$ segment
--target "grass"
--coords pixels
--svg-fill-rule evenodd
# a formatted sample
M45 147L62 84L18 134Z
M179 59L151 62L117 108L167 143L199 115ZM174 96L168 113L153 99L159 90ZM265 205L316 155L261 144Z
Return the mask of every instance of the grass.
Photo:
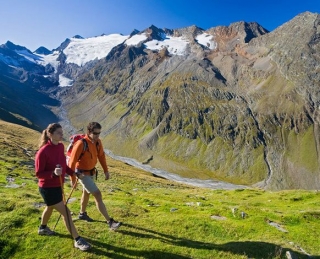
M317 154L317 149L314 136L314 129L311 125L304 134L297 135L293 130L289 132L288 137L288 143L286 146L286 153L290 160L294 161L294 163L300 165L305 168L314 173L318 173L319 169Z
M117 232L109 231L103 217L98 213L92 197L89 202L88 214L96 220L92 224L75 219L79 209L81 192L80 187L71 196L76 199L68 205L73 214L78 232L94 246L90 252L82 252L73 248L73 242L61 219L56 228L58 235L51 237L38 236L37 232L43 207L41 198L34 175L33 158L30 153L35 150L40 133L12 124L0 121L0 245L0 258L114 258L118 259L143 258L286 258L285 251L292 251L300 258L309 258L305 252L316 258L320 258L320 251L317 231L320 227L320 193L313 191L296 190L276 192L272 192L256 189L234 190L214 190L197 188L169 181L149 174L118 161L107 158L112 178L105 182L100 172L98 183L111 216L125 223ZM20 188L6 188L8 175L13 177ZM52 229L58 218L58 213L54 212L48 224ZM288 232L283 232L267 223L271 221L278 224ZM64 188L67 197L72 190L67 183ZM245 212L247 217L241 218L241 212ZM237 212L233 215L232 208L237 208Z

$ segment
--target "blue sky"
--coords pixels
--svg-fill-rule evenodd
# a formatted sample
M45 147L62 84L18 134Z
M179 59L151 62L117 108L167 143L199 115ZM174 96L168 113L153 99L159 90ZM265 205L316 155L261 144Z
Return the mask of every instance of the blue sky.
M120 33L126 35L130 34L133 29L143 30L153 24L160 28L176 29L193 25L206 29L221 25L227 26L236 21L257 22L265 28L271 31L301 13L307 11L320 14L320 0L215 0L197 0L193 1L181 0L49 0L0 0L0 45L9 40L18 45L24 46L32 51L41 46L45 46L50 50L57 47L66 39L78 34L86 38L103 34Z

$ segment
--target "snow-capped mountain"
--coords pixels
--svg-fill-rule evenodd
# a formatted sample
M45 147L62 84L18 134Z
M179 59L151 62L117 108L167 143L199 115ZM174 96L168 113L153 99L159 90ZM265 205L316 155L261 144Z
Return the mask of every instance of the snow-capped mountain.
M50 50L43 46L39 47L36 51L32 52L26 48L15 44L9 41L0 46L0 64L1 76L32 87L39 90L48 92L55 95L63 87L70 87L83 75L95 67L97 63L109 58L113 59L113 56L125 49L129 49L135 52L136 50L149 56L155 55L155 59L167 57L177 57L182 60L200 51L212 51L216 49L221 38L215 31L204 30L195 26L173 30L167 29L160 29L152 25L143 31L134 30L130 35L112 34L88 38L84 38L78 35L67 39L60 44L57 48ZM14 84L9 83L8 88ZM253 33L254 36L260 33ZM160 57L156 57L158 52ZM263 29L260 30L264 33Z
M189 40L182 36L178 37L173 36L160 29L153 26L157 31L157 36L155 40L150 36L150 32L146 30L142 32L136 32L130 35L113 34L100 36L89 38L84 38L77 35L65 41L57 48L51 51L42 46L32 53L31 51L24 47L19 46L7 41L6 45L10 49L16 53L0 53L0 61L6 64L17 67L23 67L26 61L46 67L52 67L55 75L59 78L59 86L70 86L74 79L69 76L65 75L59 73L59 67L63 64L73 64L82 67L89 62L101 59L107 56L114 47L120 44L124 44L128 46L136 46L140 44L144 44L145 48L150 50L157 51L166 48L171 55L186 55ZM205 48L215 49L216 44L213 39L213 36L204 32L196 36L196 41Z
M147 30L129 35L113 34L94 37L90 38L74 37L69 40L67 45L63 48L59 48L48 55L39 55L35 60L40 64L45 66L49 64L58 72L59 65L61 65L61 61L58 60L62 52L65 57L63 62L66 64L73 64L83 68L87 63L101 59L107 56L113 48L121 44L124 44L128 46L136 46L140 44L143 44L145 48L154 51L159 51L162 49L166 48L170 55L186 55L190 41L183 36L177 37L171 35L160 29L157 29L157 38L150 37L150 32ZM205 48L214 49L216 45L213 39L213 36L204 32L197 35L197 43ZM73 76L60 74L59 77L59 86L69 86L71 81L75 79L71 77ZM65 83L67 80L69 83Z
M79 67L84 67L87 63L99 60L107 56L112 49L116 46L122 44L135 46L141 44L145 45L146 49L155 50L159 50L163 48L167 48L170 54L177 55L182 55L186 52L186 48L189 42L181 37L173 37L162 32L160 36L160 40L149 38L146 32L138 33L131 36L127 35L116 34L104 35L90 38L74 37L68 40L64 47L60 47L52 51L52 53L46 54L34 53L33 61L44 66L50 65L54 68L55 72L59 74L59 86L70 86L74 79L74 74L60 74L59 71L59 66L66 65L75 65ZM202 41L201 44L207 44L207 42ZM60 56L64 56L63 60Z
M36 55L34 55L31 51L24 47L15 44L9 41L7 43L0 46L0 62L10 67L23 68L27 70L38 70L34 72L41 73L41 70L45 70L43 66L39 66L38 62L40 58Z
M58 47L51 51L43 47L38 48L36 51L32 52L24 47L8 42L5 45L9 52L0 51L0 59L4 64L18 68L24 68L34 64L35 67L44 67L47 69L41 68L47 72L40 72L45 78L50 76L56 79L61 87L67 86L71 86L78 73L74 72L76 68L78 70L91 62L95 62L107 56L114 47L123 44L130 46L136 46L142 43L145 48L154 51L159 51L165 47L170 55L186 55L190 42L185 36L173 36L170 30L163 30L152 26L142 32L134 31L131 35L111 34L88 38L84 38L78 35L66 40ZM201 33L196 36L196 42L205 48L214 49L216 45L212 36L200 29ZM69 72L65 72L66 66L70 66Z

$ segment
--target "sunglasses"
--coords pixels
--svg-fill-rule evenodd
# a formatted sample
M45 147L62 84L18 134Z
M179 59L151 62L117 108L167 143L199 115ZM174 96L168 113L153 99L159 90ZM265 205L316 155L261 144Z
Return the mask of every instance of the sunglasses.
M101 132L92 132L93 135L100 135Z

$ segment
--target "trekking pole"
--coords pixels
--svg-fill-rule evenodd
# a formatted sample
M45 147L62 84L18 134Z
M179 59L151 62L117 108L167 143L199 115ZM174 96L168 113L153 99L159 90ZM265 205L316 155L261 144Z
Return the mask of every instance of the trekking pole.
M64 204L66 204L65 196L64 192L64 188L62 178L60 174L59 177L59 178L61 186L62 195Z
M60 182L61 186L62 196L63 196L63 200L65 207L67 220L69 229L68 229L72 237L72 233L70 220L67 206L65 198L64 189L63 183L61 175L59 175ZM61 217L61 214L60 215Z
M63 201L65 206L66 211L66 215L69 227L70 234L71 233L72 233L70 220L68 212L68 210L65 198L64 189L63 183L61 175L59 176L60 180L62 193L63 197Z
M72 189L69 195L69 196L65 202L64 193L63 191L63 199L66 206L69 200L70 200L71 196L77 185L78 179L76 176L76 180L75 184L74 184ZM61 214L60 214L56 223L53 229L54 231L61 217ZM60 178L60 183L62 183L62 178L61 180ZM61 178L61 176L59 177Z

